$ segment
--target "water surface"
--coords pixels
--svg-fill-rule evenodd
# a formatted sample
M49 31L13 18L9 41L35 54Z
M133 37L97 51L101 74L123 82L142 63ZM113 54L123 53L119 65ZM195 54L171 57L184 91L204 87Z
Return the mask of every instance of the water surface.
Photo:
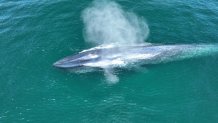
M13 122L76 122L139 122L176 122L180 123L189 122L217 122L218 116L218 56L214 55L186 60L147 66L132 70L119 70L117 73L120 79L119 83L113 85L107 84L103 72L98 72L83 74L76 74L56 69L52 67L53 62L63 57L93 46L85 41L83 36L84 26L81 16L81 12L90 5L92 1L84 0L77 1L63 0L52 1L44 0L43 1L35 0L30 1L26 0L16 1L0 0L0 101L0 122L4 123ZM167 0L163 1L159 0L143 1L145 0L117 0L124 10L133 12L142 17L146 18L150 30L150 34L147 41L153 43L187 44L192 43L218 43L218 2L215 0L179 0L175 1Z

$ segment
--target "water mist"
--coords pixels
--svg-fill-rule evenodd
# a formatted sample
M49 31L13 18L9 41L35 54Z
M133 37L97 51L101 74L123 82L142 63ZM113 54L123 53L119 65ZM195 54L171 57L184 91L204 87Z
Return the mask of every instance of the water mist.
M98 45L131 45L142 43L145 41L149 34L149 29L147 24L143 17L139 17L133 13L131 12L124 11L121 6L117 3L113 1L109 1L103 0L105 1L96 0L87 8L83 11L82 16L84 23L85 27L84 32L84 36L86 41ZM112 69L110 68L104 68L105 70L105 76L109 79L107 80L115 82L119 80L116 76L112 74ZM110 53L106 52L102 52L105 54L101 56L107 55L110 55Z

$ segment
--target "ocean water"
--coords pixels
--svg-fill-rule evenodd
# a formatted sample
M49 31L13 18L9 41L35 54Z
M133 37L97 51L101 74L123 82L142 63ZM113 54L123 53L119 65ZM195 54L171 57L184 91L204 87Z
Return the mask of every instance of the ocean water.
M152 123L188 123L209 123L218 122L218 54L213 54L202 57L153 65L147 65L136 69L115 71L120 80L115 84L109 84L105 78L104 73L100 71L81 74L57 69L52 66L54 62L65 56L73 54L85 49L92 47L92 43L85 41L85 34L84 36L85 25L83 22L82 13L94 1L88 0L58 0L54 1L44 0L22 0L18 1L14 0L0 0L0 105L0 123L21 123L28 122L35 123L46 122L57 123L61 122L68 123L99 123L103 122L112 123L143 123L147 122ZM123 11L131 12L145 19L150 31L150 33L146 41L151 43L170 44L196 44L200 43L209 44L218 43L218 4L217 0L148 0L117 0L114 2L121 6Z

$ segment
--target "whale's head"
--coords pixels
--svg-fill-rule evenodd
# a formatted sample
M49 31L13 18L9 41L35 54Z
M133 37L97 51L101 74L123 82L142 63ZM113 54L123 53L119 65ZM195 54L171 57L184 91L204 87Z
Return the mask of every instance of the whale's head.
M90 50L92 51L88 51L77 53L79 54L69 56L59 60L54 63L53 66L57 67L58 68L67 68L71 69L74 68L83 67L84 65L84 64L96 61L101 57L98 55L100 51L98 50Z

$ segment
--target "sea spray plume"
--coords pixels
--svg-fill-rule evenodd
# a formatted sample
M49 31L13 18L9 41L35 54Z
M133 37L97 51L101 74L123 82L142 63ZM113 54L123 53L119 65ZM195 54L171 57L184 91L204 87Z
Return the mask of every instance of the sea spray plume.
M85 26L84 32L85 40L92 43L97 44L110 44L112 43L118 45L127 45L125 44L131 45L144 42L148 36L149 32L149 29L144 19L137 16L133 13L129 12L125 12L120 5L119 6L116 2L110 1L97 1L97 0L92 3L90 7L89 7L83 11L82 16Z
M104 1L95 0L91 5L91 6L84 10L82 14L82 16L85 26L84 32L84 36L86 41L89 42L96 44L102 44L106 45L110 44L122 46L123 45L132 45L145 42L144 41L148 37L149 31L149 29L144 19L137 16L133 13L129 12L125 12L120 5L113 1L109 1L103 0ZM114 73L113 75L113 69L109 67L104 67L105 75L107 79L107 80L114 83L120 80L119 79ZM111 54L110 52L104 51L105 52L101 52L101 59L106 59L106 58L102 56L107 56ZM122 47L122 50L129 50L127 49L123 49Z

